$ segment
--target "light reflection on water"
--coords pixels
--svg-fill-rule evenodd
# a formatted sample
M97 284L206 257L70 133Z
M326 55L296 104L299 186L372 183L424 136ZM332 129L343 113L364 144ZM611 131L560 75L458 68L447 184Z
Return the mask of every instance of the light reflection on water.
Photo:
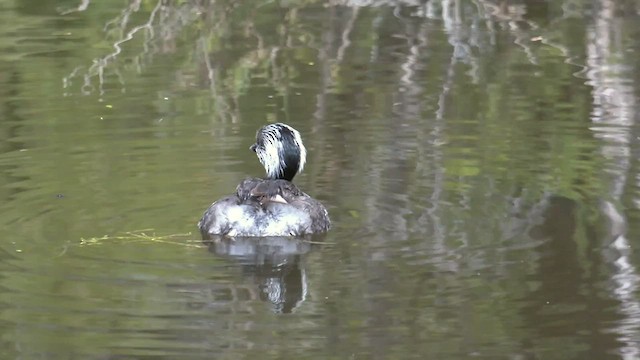
M639 33L637 3L599 0L588 6L568 1L549 2L433 1L423 3L371 4L353 1L341 5L299 4L144 3L94 2L42 7L27 3L0 13L8 30L0 38L0 212L5 238L0 244L0 334L3 358L246 358L471 358L635 358L640 357L637 241L638 197L637 60L630 55L640 50L631 35ZM231 192L241 178L262 172L248 147L258 126L278 119L301 130L309 151L308 168L295 182L328 207L335 227L325 238L310 242L275 238L201 241L194 225L210 202Z

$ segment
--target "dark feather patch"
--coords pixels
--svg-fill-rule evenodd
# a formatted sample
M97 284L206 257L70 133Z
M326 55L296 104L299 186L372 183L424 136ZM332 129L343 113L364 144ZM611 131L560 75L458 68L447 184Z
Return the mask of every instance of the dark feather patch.
M300 148L296 143L294 133L289 128L278 126L281 134L281 140L283 145L282 150L283 152L282 157L284 161L284 165L281 174L281 178L286 180L291 181L297 173L300 163Z

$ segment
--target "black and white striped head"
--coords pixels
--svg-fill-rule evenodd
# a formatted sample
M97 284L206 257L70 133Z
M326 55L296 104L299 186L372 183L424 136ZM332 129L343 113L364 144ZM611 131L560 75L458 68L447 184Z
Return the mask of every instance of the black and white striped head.
M283 179L291 181L297 173L302 172L306 161L306 150L303 144L299 132L290 126L282 123L275 123L266 125L259 129L256 134L256 143L249 148L256 153L261 163L265 168L268 178L273 179Z

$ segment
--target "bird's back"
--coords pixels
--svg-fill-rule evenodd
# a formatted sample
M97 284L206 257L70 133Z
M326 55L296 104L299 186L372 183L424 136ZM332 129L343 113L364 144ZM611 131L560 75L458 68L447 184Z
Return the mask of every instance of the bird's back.
M289 181L280 179L269 179L247 178L238 185L235 194L222 198L211 205L206 211L198 225L203 236L208 238L212 235L243 236L298 236L329 231L330 222L326 208L318 201L312 198L303 192L294 184Z

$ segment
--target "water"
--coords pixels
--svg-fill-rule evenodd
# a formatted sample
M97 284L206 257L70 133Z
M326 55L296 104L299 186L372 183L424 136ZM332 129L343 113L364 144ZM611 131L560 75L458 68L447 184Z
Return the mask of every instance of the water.
M640 281L638 248L640 194L638 109L640 6L636 1L433 1L425 2L229 2L49 1L5 1L0 6L0 222L5 234L0 242L0 353L3 359L265 358L350 359L595 359L640 357ZM210 202L231 192L241 178L263 172L249 147L258 126L275 121L287 122L301 131L309 152L308 165L296 184L328 206L335 227L313 243L275 238L202 244L195 225Z

